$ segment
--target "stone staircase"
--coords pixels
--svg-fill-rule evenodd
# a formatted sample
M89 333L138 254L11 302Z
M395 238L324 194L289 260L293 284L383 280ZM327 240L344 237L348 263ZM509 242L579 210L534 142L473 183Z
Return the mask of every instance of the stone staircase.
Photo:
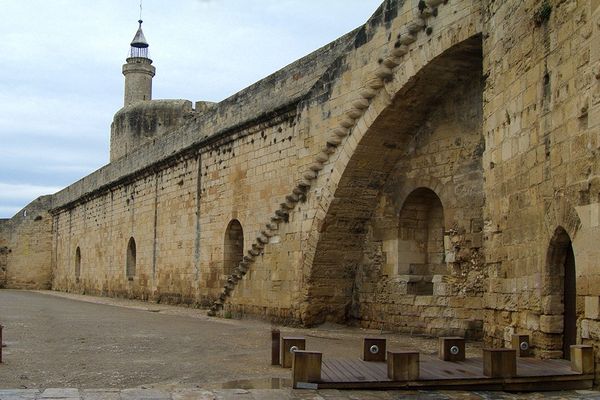
M415 19L404 25L392 49L360 91L358 97L351 102L352 106L345 114L338 126L332 130L325 146L315 158L313 162L303 174L301 179L286 197L279 207L270 218L242 260L228 278L218 299L213 303L208 312L208 316L216 316L218 312L222 310L225 303L237 285L246 275L258 256L262 253L270 238L275 235L281 224L288 223L290 212L294 210L298 203L305 200L308 192L319 174L331 157L356 125L358 119L362 117L370 105L372 100L384 86L385 82L393 78L393 69L402 63L402 57L408 54L410 45L415 42L419 33L423 32L429 36L433 29L427 26L427 20L437 17L438 7L442 4L447 4L448 0L420 0Z

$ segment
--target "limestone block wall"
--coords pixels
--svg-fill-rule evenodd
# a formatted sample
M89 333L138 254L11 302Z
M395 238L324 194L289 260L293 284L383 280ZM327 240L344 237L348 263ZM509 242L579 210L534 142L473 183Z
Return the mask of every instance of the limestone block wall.
M92 199L82 204L54 215L55 236L54 241L56 254L54 284L54 289L89 293L160 300L164 296L175 302L193 302L196 277L193 253L195 240L197 159L188 159L128 183L114 187L107 193ZM134 271L131 281L127 275L127 251L131 238L136 244ZM80 254L79 266L77 267L77 248ZM75 276L78 268L80 276Z
M219 294L228 275L224 275L224 241L228 224L233 220L239 221L242 227L246 252L252 249L251 245L266 227L272 213L285 198L288 188L293 187L296 177L296 167L306 139L306 133L299 134L297 120L302 117L291 114L283 123L260 129L240 140L210 151L205 164L206 169L202 191L206 206L202 209L209 218L202 219L200 223L207 249L203 256L209 262L205 270L211 274L215 296ZM300 242L293 230L281 227L270 239L270 243L245 278L236 289L233 312L246 313L283 320L291 318L293 299L299 293L300 284L298 274L301 257ZM298 221L290 217L289 226L296 227Z
M149 167L136 176L74 206L58 209L54 216L56 254L54 288L60 290L139 298L178 303L208 304L218 293L226 279L224 261L226 228L233 219L241 223L246 248L259 233L268 214L285 196L285 189L294 183L293 171L297 153L305 139L297 136L295 111L280 114L189 152L165 164ZM247 305L269 303L275 308L290 309L290 302L287 296L272 297L271 278L258 269L246 284L253 297ZM135 274L131 280L127 275L127 249L132 237L136 243ZM295 277L286 275L278 284L290 285Z
M487 76L484 107L484 132L487 146L484 156L486 202L484 243L490 279L485 299L485 332L487 341L497 345L507 343L512 332L532 334L536 354L548 357L562 357L569 303L572 297L576 335L573 341L599 344L597 305L600 293L597 240L598 236L599 166L598 151L600 114L598 68L600 62L599 39L600 2L586 0L554 1L486 2L485 15L488 34L484 41L484 72ZM567 254L559 255L560 246L574 250L575 289L565 290Z
M0 221L0 287L19 289L48 289L51 284L52 272L51 268L52 248L52 221L49 211L51 207L51 196L44 196L35 200L10 219Z
M170 134L157 136L140 144L137 149L68 187L54 196L54 285L56 289L156 299L162 301L210 303L219 292L226 278L223 271L225 229L233 218L241 222L246 250L264 227L264 219L285 197L284 187L288 187L295 179L297 156L305 146L308 133L299 131L296 122L297 104L332 61L349 43L354 34L349 34L211 107L201 104L201 113L196 113L192 119ZM130 281L126 275L132 239L136 242L136 275ZM258 294L269 284L259 279L252 286ZM277 301L270 298L267 304L289 310L289 304L278 305Z
M341 172L333 170L333 164L327 163L321 167L315 160L322 157L323 152L331 152L332 132L346 116L357 96L380 65L379 61L389 53L391 34L413 19L415 10L407 1L385 1L364 26L354 31L344 50L317 81L299 106L301 110L298 122L297 133L300 140L296 145L296 161L293 169L287 171L291 178L282 188L282 194L263 219L263 225L270 222L275 211L289 213L289 220L278 224L278 232L264 247L264 253L257 258L232 293L231 300L227 300L226 308L228 312L251 312L255 314L283 319L290 318L297 321L306 319L302 316L302 304L306 299L308 287L307 277L310 273L310 262L315 243L311 237L311 230L315 228L316 216L324 210L320 201L328 199L331 194L316 181L305 196L301 195L300 203L286 203L286 195L291 197L300 185L306 184L306 176L314 177L317 170L320 177L334 176ZM294 307L290 310L277 310L273 308L271 299L277 299L282 297L288 299ZM275 288L271 292L250 290L248 285L260 275L264 286ZM320 299L311 298L316 304Z
M478 2L456 0L424 15L413 2L387 0L362 27L194 117L168 135L157 135L122 157L57 194L54 198L54 285L55 289L177 302L208 304L223 294L223 285L229 285L229 250L227 228L235 220L242 228L245 255L251 254L253 263L228 300L225 310L309 324L320 321L314 315L329 315L333 319L359 318L366 325L377 322L372 306L374 281L359 264L377 240L365 236L378 194L385 187L390 194L397 189L392 183L403 175L405 166L414 174L424 173L422 161L404 153L430 144L426 141L414 147L411 139L424 123L435 125L431 173L443 181L457 173L456 187L463 191L473 172L460 162L448 169L445 164L462 147L473 151L480 141L467 139L476 135L454 115L445 113L443 104L430 107L440 115L428 119L428 106L433 105L469 71L477 84L481 65ZM422 275L432 275L430 285L439 294L453 286L444 280L447 259L452 259L465 283L470 275L460 266L478 247L472 233L481 228L463 206L450 206L431 241L444 246ZM431 307L426 329L432 331L450 317L438 314L440 305L424 304ZM468 95L462 109L468 111L482 99L475 88L463 84ZM401 328L405 319L388 306L391 326ZM374 142L364 141L367 151L356 149L360 136L373 131ZM318 236L334 225L342 236L329 235L324 242ZM449 65L433 62L450 50ZM353 132L338 129L352 119ZM450 306L456 316L462 299ZM476 290L462 296L477 299ZM446 231L445 220L457 226ZM466 310L459 328L465 330ZM122 115L124 126L135 126ZM477 113L468 117L476 122L481 120ZM466 142L448 139L455 134ZM477 332L479 323L467 328ZM468 194L478 197L477 187ZM320 311L307 312L307 305ZM387 293L390 299L396 294L390 289ZM298 192L299 185L311 190ZM335 292L334 301L325 297ZM345 169L351 159L350 174ZM450 204L442 192L443 202Z
M133 235L125 232L156 231L152 260L158 274L174 275L164 267L167 262L176 263L179 272L192 260L195 269L193 283L197 287L192 297L178 284L169 293L185 292L184 300L203 302L219 293L225 279L223 269L225 229L233 218L241 222L246 250L261 231L271 215L276 210L327 139L327 126L332 126L326 115L332 82L340 79L338 71L345 70L350 66L339 64L336 55L355 47L363 47L370 32L365 27L344 37L217 105L175 133L143 146L137 151L114 162L56 195L55 215L57 254L55 286L60 289L87 291L109 286L108 293L136 296L135 280L125 282L125 247ZM289 318L292 299L301 295L298 267L302 261L299 228L307 229L314 213L290 217L292 227L271 238L277 246L265 253L266 262L255 268L240 291L246 309L262 314L266 308L279 318ZM155 196L155 228L150 224L148 215L123 203L129 194L120 193L130 186L141 187L143 193L149 192L144 182L159 171L170 174L174 166L191 157L197 159L195 182L171 189L174 196L184 191L194 193L195 205L173 201L169 212L197 216L194 226L178 226L175 217L160 225L166 199ZM100 202L112 219L104 229L123 243L109 261L101 260L92 275L111 284L90 283L85 276L86 253L76 242L87 242L85 248L99 247L97 235L90 230L89 210L99 207L95 202ZM170 234L192 230L195 243L179 242L167 261L162 260L164 242L170 240ZM158 296L165 288L165 283L156 278L152 291L142 290L143 296ZM310 102L320 105L308 115L306 102L298 106L295 102L309 91ZM138 263L147 264L150 257L136 239ZM373 27L390 22L397 13L386 12ZM336 107L350 100L347 94L337 94ZM78 246L81 254L79 279L75 276ZM356 71L358 77L377 67L372 65ZM325 68L333 62L333 71L320 78ZM137 203L150 204L150 200L136 198ZM365 52L372 58L378 49ZM87 255L88 265L97 263ZM342 111L336 108L338 119Z
M482 91L481 74L475 69L470 76L450 91L442 103L432 107L428 117L414 136L405 154L388 177L378 201L378 206L369 224L363 260L357 271L355 294L351 314L365 327L427 333L435 336L451 334L482 337L483 319L481 313L483 294L486 288L486 270L483 260L482 237L483 222L482 207L484 203L482 155L484 148L482 132Z
M303 284L298 314L303 323L312 324L327 320L343 321L349 317L348 309L353 302L357 265L361 263L366 222L370 219L379 191L390 171L407 147L410 138L420 124L423 116L447 88L448 84L466 72L460 69L473 62L475 70L480 70L481 56L476 37L478 30L478 8L472 2L453 2L430 21L432 30L428 36L423 29L418 39L410 39L410 47L397 40L407 34L406 27L415 21L415 9L412 4L397 2L386 2L365 26L361 38L347 56L340 60L338 69L322 77L323 87L332 89L307 102L311 130L318 129L327 135L313 137L316 145L310 158L315 165L307 164L306 169L319 167L316 161L333 146L333 153L327 162L319 161L322 166L308 193L306 204L302 203L290 213L290 218L300 213L305 219L302 230ZM448 67L434 66L427 73L419 74L427 65L453 46L457 45ZM340 128L351 127L349 135L343 128L340 136ZM394 71L384 65L398 65ZM394 58L393 53L402 55Z

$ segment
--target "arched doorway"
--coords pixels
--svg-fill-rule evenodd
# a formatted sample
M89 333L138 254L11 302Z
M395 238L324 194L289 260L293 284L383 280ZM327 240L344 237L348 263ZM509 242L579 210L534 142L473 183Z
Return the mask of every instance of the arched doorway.
M410 277L407 288L408 294L421 295L433 295L433 275L446 275L446 269L444 258L444 213L442 204L436 193L427 188L420 188L413 191L406 199L401 210L400 215L398 241L398 274Z
M227 276L232 274L236 266L243 260L244 252L244 242L242 225L238 220L234 219L229 224L226 230L224 240L223 269L223 273Z
M76 282L79 282L80 278L81 270L81 254L80 247L77 247L75 255L75 274Z
M551 240L548 252L548 272L550 279L550 290L557 288L561 293L563 310L553 310L558 314L562 313L563 317L563 326L562 345L563 355L565 359L570 359L570 346L576 344L577 336L576 282L575 261L571 238L563 227L558 227L555 232Z
M126 264L126 275L128 280L133 280L136 274L136 244L135 240L132 236L128 243L127 249Z

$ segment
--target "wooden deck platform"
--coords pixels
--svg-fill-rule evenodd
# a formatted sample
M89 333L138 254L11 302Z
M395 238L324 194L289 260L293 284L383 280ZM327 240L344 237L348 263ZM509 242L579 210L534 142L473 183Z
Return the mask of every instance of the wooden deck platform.
M518 358L517 363L517 377L511 378L490 378L483 375L483 358L471 358L461 362L451 362L443 361L436 357L421 354L419 379L415 381L391 381L387 375L387 364L383 362L366 362L359 359L350 360L330 359L324 359L322 364L321 383L310 385L318 389L421 389L493 390L514 391L535 391L589 389L593 384L593 375L585 375L572 371L570 362L565 360L542 360L531 358Z

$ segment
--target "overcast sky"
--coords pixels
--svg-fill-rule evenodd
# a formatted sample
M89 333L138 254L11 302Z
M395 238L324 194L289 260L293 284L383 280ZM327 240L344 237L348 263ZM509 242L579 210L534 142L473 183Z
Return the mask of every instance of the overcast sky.
M139 16L139 0L1 0L0 18L0 218L11 217L39 195L54 193L108 163L110 126L113 114L123 106L123 78L121 69L129 50L129 44L135 33ZM153 84L153 98L181 98L191 100L220 101L364 23L383 0L144 0L143 9L144 30L157 71Z

